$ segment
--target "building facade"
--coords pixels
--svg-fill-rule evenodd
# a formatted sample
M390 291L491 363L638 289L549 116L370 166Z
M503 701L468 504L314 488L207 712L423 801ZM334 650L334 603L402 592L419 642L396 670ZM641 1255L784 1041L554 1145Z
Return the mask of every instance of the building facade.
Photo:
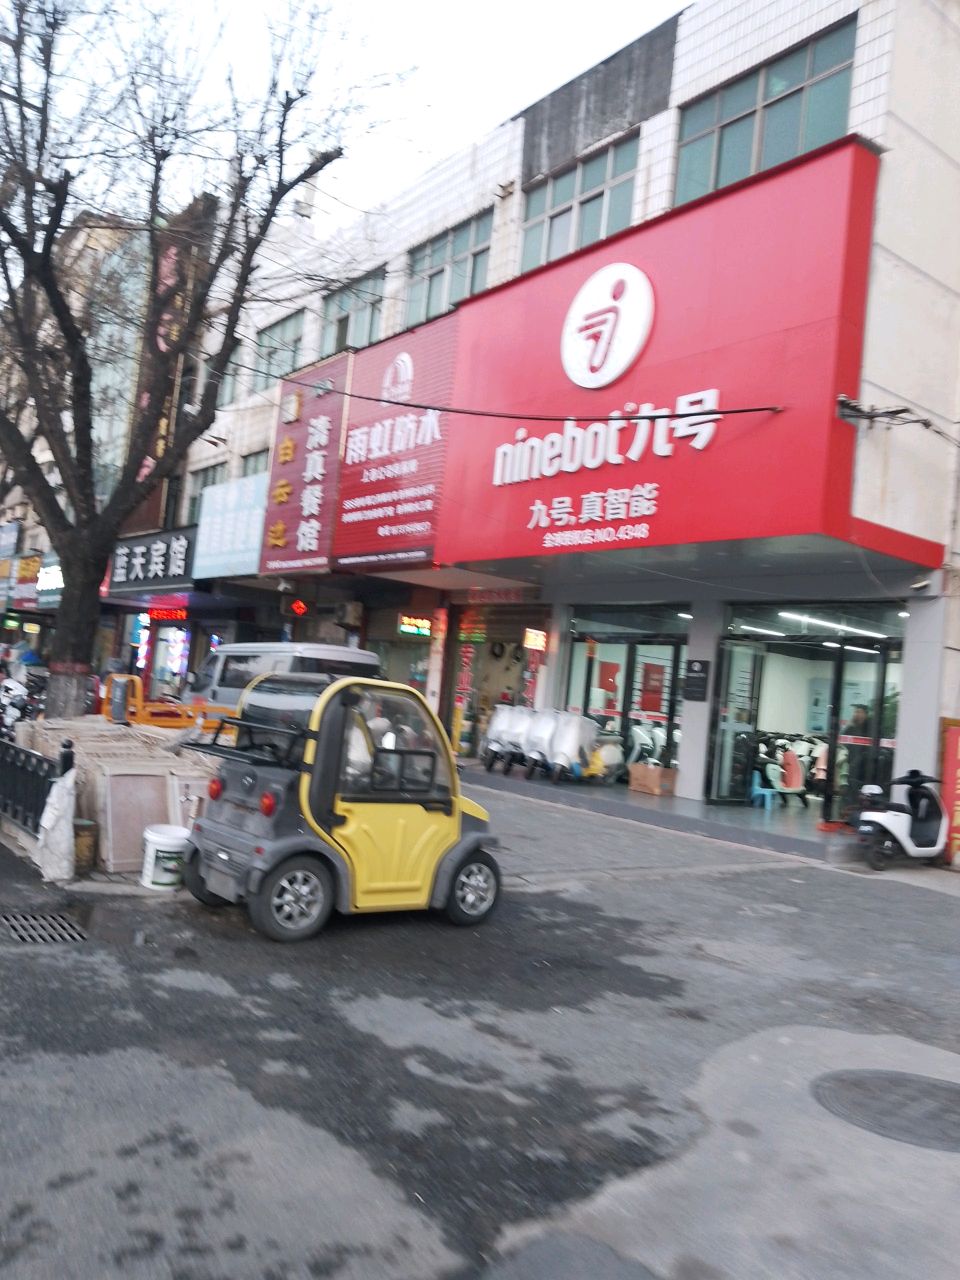
M259 559L249 547L242 572L214 555L179 598L189 664L215 639L289 634L364 642L379 650L388 673L425 687L467 747L497 701L521 699L584 711L678 766L677 794L746 804L784 739L818 756L818 789L840 798L861 782L912 766L937 771L939 722L960 706L960 622L956 607L958 432L960 389L960 105L952 83L960 47L960 11L936 0L701 0L430 171L406 193L319 245L303 217L281 227L224 386L216 426L191 451L175 520L223 550L243 523L263 520ZM233 487L264 474L257 504L240 507ZM294 596L306 605L299 621L285 607Z

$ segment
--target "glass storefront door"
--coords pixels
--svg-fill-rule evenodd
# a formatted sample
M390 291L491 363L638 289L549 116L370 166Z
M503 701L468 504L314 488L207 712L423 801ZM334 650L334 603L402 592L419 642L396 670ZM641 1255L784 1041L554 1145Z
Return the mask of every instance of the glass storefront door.
M900 653L899 641L877 640L871 647L806 636L773 641L725 640L721 646L719 690L709 795L715 801L748 803L767 789L823 800L823 817L842 818L855 806L861 787L867 783L887 784L891 777L899 697Z

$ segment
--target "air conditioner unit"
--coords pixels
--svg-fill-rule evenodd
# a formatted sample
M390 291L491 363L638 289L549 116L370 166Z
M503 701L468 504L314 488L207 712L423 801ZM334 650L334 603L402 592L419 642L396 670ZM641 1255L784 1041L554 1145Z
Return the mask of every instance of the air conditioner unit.
M334 613L335 621L340 625L349 629L357 629L362 625L363 615L363 606L361 602L352 601L343 603L337 605Z

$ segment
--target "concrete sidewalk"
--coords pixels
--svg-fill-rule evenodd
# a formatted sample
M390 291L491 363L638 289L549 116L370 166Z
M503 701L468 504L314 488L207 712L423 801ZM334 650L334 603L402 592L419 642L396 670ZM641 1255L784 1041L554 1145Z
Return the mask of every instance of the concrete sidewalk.
M818 832L816 825L818 810L813 804L806 809L791 801L787 807L768 810L741 805L716 805L674 797L655 797L630 791L626 786L568 782L554 787L541 776L529 781L517 770L506 777L496 769L488 773L477 760L463 760L462 782L470 788L483 788L518 796L529 796L605 816L618 817L668 830L706 836L756 848L828 859L834 852L847 846L855 834Z

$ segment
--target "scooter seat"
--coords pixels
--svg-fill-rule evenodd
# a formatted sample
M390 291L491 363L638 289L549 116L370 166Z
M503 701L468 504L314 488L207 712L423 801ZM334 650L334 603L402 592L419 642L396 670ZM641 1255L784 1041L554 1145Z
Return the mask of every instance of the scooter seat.
M884 811L891 812L903 813L913 817L913 811L906 804L898 802L888 802L884 807Z

